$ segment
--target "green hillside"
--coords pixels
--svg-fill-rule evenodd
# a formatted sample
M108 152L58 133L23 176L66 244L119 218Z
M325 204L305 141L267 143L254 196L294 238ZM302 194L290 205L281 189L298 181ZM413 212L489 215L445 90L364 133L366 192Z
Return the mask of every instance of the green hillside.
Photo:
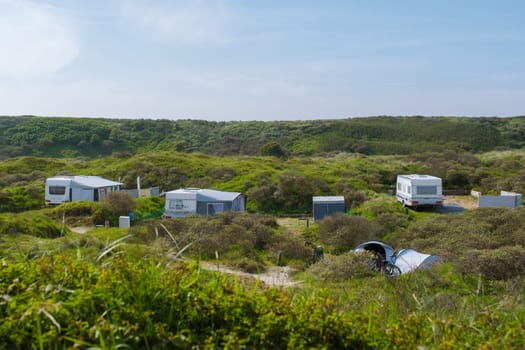
M329 195L340 194L347 197L347 207L352 208L365 198L393 190L397 174L404 173L427 173L441 177L445 189L480 190L486 193L494 193L503 190L525 192L525 172L521 164L525 156L522 150L511 151L474 154L466 152L458 153L450 151L421 153L416 155L374 156L341 153L322 157L292 157L284 159L267 156L215 156L198 153L189 153L158 151L133 155L116 153L111 156L92 158L65 158L17 157L0 161L0 212L25 210L40 208L43 203L45 177L60 175L96 175L115 180L121 179L125 188L136 188L136 178L140 175L142 187L158 187L163 191L186 187L214 188L220 190L242 192L248 195L248 207L250 211L276 214L311 213L311 197L315 195Z
M457 151L484 152L496 149L508 149L521 148L525 143L525 118L407 117L377 117L327 120L267 122L214 122L194 120L150 120L92 119L21 116L17 117L0 117L0 158L5 158L24 155L60 157L97 156L155 151L199 152L212 155L257 155L267 143L276 142L288 156L315 155L332 152L353 152L371 155L390 154L407 154L431 151L440 152L447 150Z
M506 190L525 193L524 118L457 118L389 117L299 122L235 122L173 121L14 117L0 117L0 349L117 349L235 349L246 348L269 349L415 349L524 348L525 208L482 208L451 213L405 210L392 194L397 173L424 173L440 176L445 190L479 190L486 194ZM44 182L47 176L61 175L97 175L123 182L125 188L134 188L140 175L142 187L158 186L163 191L184 187L211 188L246 193L248 213L225 213L211 217L197 216L174 220L161 220L165 199L156 197L134 199L120 191L99 202L74 202L44 208ZM393 278L369 269L371 256L354 254L355 245L374 238L387 242L397 249L408 248L440 256L440 263L432 269L416 271ZM343 195L348 211L315 222L309 220L313 195ZM324 259L314 262L307 241L324 246ZM116 228L120 215L137 214L131 228ZM217 273L217 267L226 267L237 274Z

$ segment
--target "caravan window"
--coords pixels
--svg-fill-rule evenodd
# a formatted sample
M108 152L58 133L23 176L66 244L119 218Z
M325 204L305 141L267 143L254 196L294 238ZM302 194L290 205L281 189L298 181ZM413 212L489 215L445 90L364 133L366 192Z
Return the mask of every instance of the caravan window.
M185 202L181 199L176 199L174 200L170 200L169 203L169 208L172 209L178 210L182 210L185 208L184 203Z
M173 199L169 201L169 203L170 209L179 210L191 210L190 205L187 200L181 199Z
M49 194L54 195L64 195L66 190L65 186L49 186Z
M433 195L437 194L437 187L435 186L417 186L417 194L420 195Z

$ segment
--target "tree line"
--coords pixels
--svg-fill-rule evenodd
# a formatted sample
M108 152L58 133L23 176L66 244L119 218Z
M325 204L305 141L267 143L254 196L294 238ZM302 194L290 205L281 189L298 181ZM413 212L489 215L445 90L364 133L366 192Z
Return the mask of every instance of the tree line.
M86 156L106 156L114 153L125 154L154 151L198 152L217 156L240 155L308 156L342 152L372 155L454 151L479 153L493 150L516 149L525 146L525 117L500 118L434 117L391 117L387 116L307 121L276 121L214 122L198 120L170 120L82 118L21 116L15 117L0 116L0 159L26 155L68 158Z

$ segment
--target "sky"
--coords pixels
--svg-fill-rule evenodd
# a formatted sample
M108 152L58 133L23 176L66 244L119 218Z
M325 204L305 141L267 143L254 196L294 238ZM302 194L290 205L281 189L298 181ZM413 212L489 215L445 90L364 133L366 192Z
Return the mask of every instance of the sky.
M525 116L525 1L519 0L340 0L42 0L36 1L0 0L0 115L22 115L161 119L201 119L213 121L258 120L313 120L387 115L462 116Z

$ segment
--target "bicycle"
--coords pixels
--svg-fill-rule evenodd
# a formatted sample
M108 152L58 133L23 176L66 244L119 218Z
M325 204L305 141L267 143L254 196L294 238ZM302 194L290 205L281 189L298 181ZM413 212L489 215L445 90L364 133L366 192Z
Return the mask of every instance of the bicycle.
M393 277L401 275L402 271L399 267L395 265L396 253L393 254L390 258L391 261L389 261L380 253L375 253L375 260L373 263L372 269L381 273L388 277Z
M382 268L382 273L386 275L388 277L393 277L401 275L402 272L401 271L399 267L392 263L388 262L385 261Z

